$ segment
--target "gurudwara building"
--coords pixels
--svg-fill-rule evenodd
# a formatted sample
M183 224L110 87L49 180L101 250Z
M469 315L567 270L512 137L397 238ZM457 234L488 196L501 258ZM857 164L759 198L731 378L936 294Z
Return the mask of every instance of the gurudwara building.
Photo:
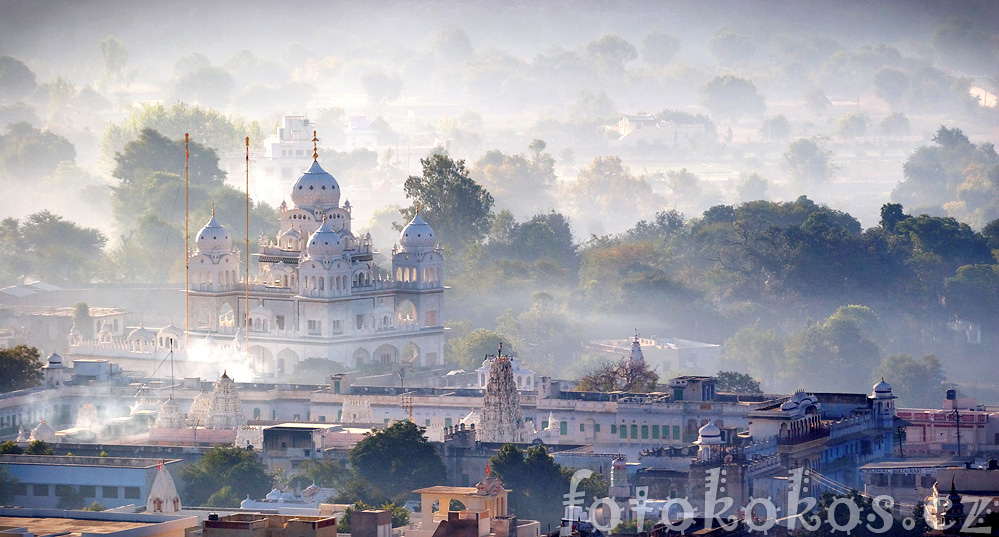
M386 365L407 361L427 367L443 362L443 255L432 227L417 214L400 233L399 244L391 249L392 273L379 272L373 261L375 250L369 233L359 237L353 233L350 201L341 202L341 189L336 179L321 167L314 149L312 166L297 179L291 193L292 206L281 203L277 237L260 240L258 278L249 284L249 301L242 280L241 257L228 232L214 216L196 235L196 251L189 257L190 276L191 338L210 338L241 349L244 343L257 375L270 376L291 372L299 361L310 358L327 358L351 368L374 362Z

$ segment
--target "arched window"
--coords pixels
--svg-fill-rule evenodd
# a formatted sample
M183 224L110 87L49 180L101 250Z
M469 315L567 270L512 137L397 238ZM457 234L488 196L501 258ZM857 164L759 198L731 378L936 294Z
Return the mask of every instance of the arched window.
M318 284L319 282L318 289L320 290L324 290L325 286L325 278L323 277L319 277Z

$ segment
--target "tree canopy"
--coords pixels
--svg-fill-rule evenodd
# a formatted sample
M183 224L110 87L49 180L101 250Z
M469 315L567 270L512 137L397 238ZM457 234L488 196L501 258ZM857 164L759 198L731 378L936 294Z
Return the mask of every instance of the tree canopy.
M261 498L272 488L273 476L269 474L257 454L251 450L230 446L216 446L208 451L198 462L184 467L180 473L183 484L183 496L186 504L194 506L209 505L221 507L238 507L240 501L246 497Z
M402 211L404 218L411 219L418 212L432 226L443 243L460 248L483 237L489 229L489 217L494 201L492 195L470 177L463 160L455 160L444 154L436 153L420 160L424 173L420 176L411 176L405 181L404 191L414 205Z
M0 349L0 393L32 387L41 384L43 376L41 369L43 365L39 358L38 348L22 345Z
M433 446L425 436L425 429L407 420L395 422L384 429L369 434L352 448L349 457L349 461L357 476L363 476L363 480L386 497L393 498L408 496L413 490L439 483L445 473L444 463Z

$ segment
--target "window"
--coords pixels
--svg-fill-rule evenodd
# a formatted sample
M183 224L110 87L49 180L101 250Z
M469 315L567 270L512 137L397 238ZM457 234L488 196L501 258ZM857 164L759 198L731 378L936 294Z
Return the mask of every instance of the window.
M651 429L653 439L659 439L659 425L655 424L657 425L652 425L652 431Z
M641 438L646 441L649 437L649 426L647 425L642 425L641 428Z
M547 429L549 424L550 423L546 420L543 420L542 423L542 429Z
M452 425L452 418L445 418L445 427L451 427Z
M285 328L285 317L282 315L276 315L275 320L276 326L278 330L284 330Z
M560 435L564 436L567 435L568 429L567 425L568 425L566 421L561 421L560 424Z
M620 435L618 436L622 439L626 439L627 437L627 426L622 424L619 428Z
M308 335L321 335L321 326L319 320L307 320Z
M580 423L579 426L579 431L581 432L585 432L585 425L582 423Z
M32 496L49 496L49 485L38 484L34 484L32 487Z
M680 439L680 426L675 425L672 427L673 437L676 441Z
M593 430L595 433L599 433L600 431L600 425L601 424L597 423L593 425Z
M326 417L325 415L321 415L318 417L320 423L325 423L326 421Z
M633 424L629 427L631 427L631 439L637 439L638 437L638 426L634 424Z
M615 424L611 424L611 434L617 434L617 425Z
M335 320L333 321L332 322L332 332L336 334L342 333L343 329L341 320Z
M85 498L96 498L96 486L80 485L79 490L80 494Z
M426 326L437 326L437 312L432 310L425 313L424 317Z
M110 499L119 497L119 488L115 486L102 486L102 497Z
M356 317L356 330L360 330L364 329L364 315L362 314L357 314Z
M124 498L129 499L140 499L140 491L139 487L124 487Z

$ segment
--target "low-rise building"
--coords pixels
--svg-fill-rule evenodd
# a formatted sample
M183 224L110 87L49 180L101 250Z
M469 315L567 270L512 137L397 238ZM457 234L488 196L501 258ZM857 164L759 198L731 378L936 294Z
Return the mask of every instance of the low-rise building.
M137 513L74 511L55 509L23 508L0 508L0 535L56 535L70 537L97 535L112 537L185 537L198 526L198 517Z
M97 502L106 507L111 508L132 504L144 504L149 496L161 464L166 467L179 463L180 459L161 460L145 458L2 454L0 458L0 464L18 481L13 487L12 505L36 508L54 508L58 506L61 497L78 493L85 503Z

